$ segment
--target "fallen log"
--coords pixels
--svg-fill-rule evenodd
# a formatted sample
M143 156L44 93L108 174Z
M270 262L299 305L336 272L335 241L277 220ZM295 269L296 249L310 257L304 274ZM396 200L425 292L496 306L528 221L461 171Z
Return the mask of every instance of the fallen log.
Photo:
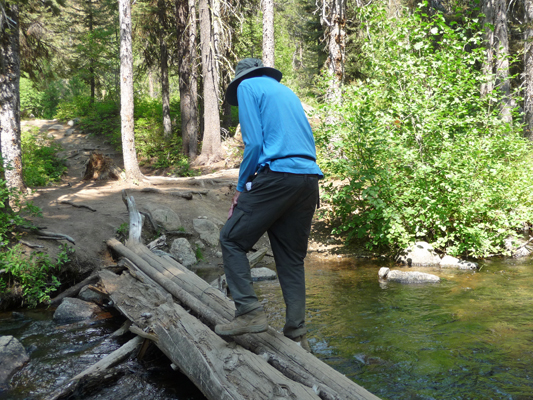
M217 323L225 323L234 317L234 304L218 290L168 256L159 257L150 252L140 241L140 230L136 228L134 233L130 232L130 237L126 246L114 239L107 240L107 244L121 255L129 259L133 264L131 268L139 268L146 276L175 297L190 310L210 327L203 327L207 334L212 334L212 330ZM323 400L343 399L350 400L377 400L378 398L346 377L308 353L296 343L270 328L265 333L241 335L233 338L236 343L260 356L294 383L302 384L315 392ZM133 198L129 198L124 194L131 219L135 220L137 212ZM166 350L160 347L167 356ZM183 367L177 362L178 367Z
M234 337L234 341L243 347L263 357L270 364L292 380L314 389L320 398L325 400L334 399L371 399L376 400L378 398L332 368L304 350L294 342L269 327L268 332L260 334L251 334ZM131 249L123 245L115 239L110 239L106 243L120 254L128 258L157 284L164 288L186 306L211 328L220 323L225 323L233 318L234 312L234 304L219 291L211 286L205 281L170 258L165 258L155 261L158 257L154 255L144 246L137 244Z
M118 309L144 331L156 336L158 346L179 369L194 382L208 399L217 400L236 400L253 398L254 400L287 399L318 400L319 398L312 389L296 383L288 379L276 370L270 367L264 359L238 346L232 348L226 342L179 306L168 299L164 292L142 283L125 273L119 277L107 271L100 271L101 281ZM150 318L143 318L141 312L150 311Z

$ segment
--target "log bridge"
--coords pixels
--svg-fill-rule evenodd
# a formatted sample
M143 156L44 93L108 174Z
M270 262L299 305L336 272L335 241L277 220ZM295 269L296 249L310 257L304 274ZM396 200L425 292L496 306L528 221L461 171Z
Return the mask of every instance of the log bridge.
M233 318L235 309L232 301L220 291L167 255L157 256L141 243L142 217L136 208L134 199L123 192L123 198L130 214L130 227L129 238L124 245L115 239L108 240L107 244L115 253L126 259L121 263L128 268L118 275L108 270L99 271L100 286L112 300L114 305L131 323L129 330L138 335L129 346L140 346L140 340L153 342L203 393L209 400L269 399L377 400L377 397L304 350L296 343L271 328L267 332L256 334L247 334L230 338L217 336L213 330L217 323L226 323Z

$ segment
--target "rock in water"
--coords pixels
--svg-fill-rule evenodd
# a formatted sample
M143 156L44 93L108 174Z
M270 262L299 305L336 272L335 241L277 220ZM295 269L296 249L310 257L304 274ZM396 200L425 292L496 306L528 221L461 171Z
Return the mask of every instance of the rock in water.
M30 359L21 343L17 339L12 336L0 336L0 389L8 384L9 380L14 372L25 364Z

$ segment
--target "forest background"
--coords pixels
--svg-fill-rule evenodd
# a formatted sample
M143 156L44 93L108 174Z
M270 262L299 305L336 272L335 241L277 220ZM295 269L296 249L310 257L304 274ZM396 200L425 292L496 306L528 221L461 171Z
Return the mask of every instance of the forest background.
M3 160L0 178L0 250L3 254L1 268L11 268L18 229L25 226L24 212L39 212L23 199L26 187L42 186L60 179L64 166L55 156L58 149L34 132L21 134L20 119L29 117L65 120L78 119L82 130L100 135L124 152L126 180L143 180L138 163L162 170L167 174L181 176L194 173L190 166L213 165L223 158L221 142L235 135L238 123L238 111L224 102L224 89L234 76L234 65L243 57L256 57L283 72L283 82L300 96L313 120L319 162L324 172L322 216L332 224L332 233L376 251L393 253L416 241L426 240L442 253L472 257L486 257L509 252L508 242L519 242L533 222L533 170L531 141L533 137L533 0L432 1L419 3L397 0L242 1L234 0L124 0L0 1L1 62L0 67L0 128Z

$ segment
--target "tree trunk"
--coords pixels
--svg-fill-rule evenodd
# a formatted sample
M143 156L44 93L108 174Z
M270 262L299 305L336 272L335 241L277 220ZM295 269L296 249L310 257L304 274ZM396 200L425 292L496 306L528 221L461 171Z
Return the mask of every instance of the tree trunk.
M262 61L265 66L275 68L275 50L274 27L274 0L262 0L263 24L263 42L262 53L263 51Z
M176 17L177 35L179 43L178 48L179 85L180 93L181 128L182 136L183 153L188 156L190 160L194 160L197 155L198 129L198 104L197 87L198 83L196 61L197 56L196 43L196 5L195 0L176 0L175 4L176 8Z
M172 128L170 114L170 100L169 87L168 64L168 51L165 39L165 28L166 24L165 19L166 13L165 0L158 0L159 31L160 53L161 82L162 94L163 120L164 136L167 141L172 138Z
M525 16L526 20L525 33L524 56L524 84L525 82L524 97L525 125L525 136L532 140L533 140L533 0L525 0L524 4L525 8Z
M91 99L90 102L94 104L95 96L95 73L94 66L95 60L91 55L89 62L89 75ZM88 14L89 31L92 36L93 30L93 14L92 1L90 0L88 2Z
M205 164L214 163L222 159L222 154L220 132L219 99L218 98L218 83L219 81L215 48L215 37L212 19L208 0L199 0L200 28L201 47L202 57L203 90L204 98L204 130L201 156L196 160L197 164Z
M326 41L327 42L328 56L325 63L325 67L328 78L328 86L326 94L326 102L330 104L338 104L341 102L342 86L344 79L345 51L346 31L345 32L346 18L346 4L345 0L324 0L321 19L321 22L325 29ZM329 116L326 120L330 119L329 123L333 123L333 117Z
M485 35L486 57L483 67L486 82L482 84L481 91L481 95L487 95L497 88L503 95L502 103L500 106L500 112L502 119L506 122L512 122L512 117L511 113L512 107L510 92L509 65L509 42L508 27L507 8L505 0L483 0L482 11L485 16Z
M154 88L153 77L153 73L151 67L148 71L148 76L149 94L150 98L154 99L155 97Z
M4 8L7 18L4 22L0 34L0 132L1 154L3 158L4 173L8 188L21 189L25 187L22 175L21 141L20 120L20 96L19 92L20 72L19 29L19 9L17 4L7 3Z
M133 85L133 63L132 50L131 19L131 9L130 0L119 0L120 47L120 56L121 60L120 75L121 103L121 124L122 146L126 176L126 180L131 181L139 181L144 178L139 168L136 153L134 133L134 108Z

